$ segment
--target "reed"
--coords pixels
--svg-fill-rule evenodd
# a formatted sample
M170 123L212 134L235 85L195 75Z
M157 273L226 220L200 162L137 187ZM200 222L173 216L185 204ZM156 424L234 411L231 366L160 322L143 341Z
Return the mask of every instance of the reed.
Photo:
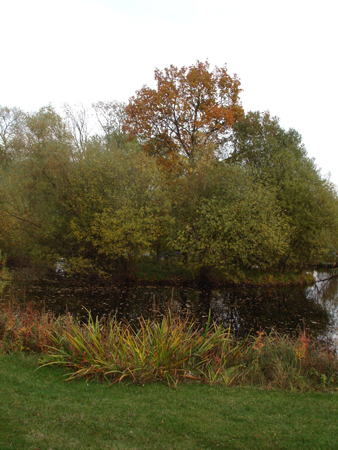
M250 335L243 341L239 342L232 337L230 330L211 322L210 314L204 329L198 325L189 317L183 317L168 311L164 317L147 320L141 318L136 325L113 318L102 320L94 319L90 314L87 323L83 323L68 314L56 317L30 304L21 307L13 302L1 305L0 328L0 352L15 352L28 351L40 353L40 366L60 366L68 369L68 379L82 378L104 380L113 383L128 379L138 384L160 381L175 386L180 382L191 380L211 384L219 383L228 386L258 386L269 389L288 389L292 390L321 389L330 389L338 386L338 357L328 348L314 339L309 338L303 330L296 337L282 336L275 332L268 334L261 332L254 336Z
M68 330L60 329L52 334L53 346L49 347L46 353L41 360L42 365L59 365L67 367L73 370L69 378L85 377L89 379L94 377L114 382L128 378L139 384L154 381L165 381L169 384L176 385L178 381L190 379L208 382L212 384L223 381L224 376L228 377L229 368L240 369L240 364L236 365L236 361L243 348L244 343L235 343L230 337L229 329L225 330L218 326L210 324L210 316L206 327L203 331L190 318L173 317L170 312L159 321L141 319L136 327L126 322L120 322L113 318L102 322L95 320L89 315L88 323L80 326L78 322L69 317Z

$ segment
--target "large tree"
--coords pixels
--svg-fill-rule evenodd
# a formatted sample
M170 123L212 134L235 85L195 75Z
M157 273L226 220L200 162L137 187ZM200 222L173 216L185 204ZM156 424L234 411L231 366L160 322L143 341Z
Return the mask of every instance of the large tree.
M21 109L4 107L0 106L0 165L5 166L9 164L20 152L22 148L24 140L24 129L25 115Z
M172 65L163 71L155 69L156 90L143 86L129 102L126 108L127 117L124 126L124 131L139 138L145 150L162 158L162 162L176 160L182 155L192 161L202 148L221 145L232 126L243 114L243 110L239 100L240 82L235 74L232 78L228 73L226 66L210 71L208 62L198 62L192 66L179 68Z
M75 213L70 197L71 183L71 170L73 155L71 136L61 118L52 107L48 106L40 109L38 113L25 115L25 133L22 146L18 157L12 161L9 167L0 169L0 248L10 255L17 256L23 256L28 255L39 258L46 258L68 246L66 242L67 232L70 217Z
M271 117L269 113L250 112L234 126L231 150L228 161L254 168L257 180L274 191L280 208L290 227L290 234L289 247L280 260L281 267L291 266L306 267L328 257L329 250L335 251L338 247L338 199L336 187L328 180L322 176L314 161L308 157L300 135L293 129L285 130L280 126L278 118Z
M237 164L230 165L223 161L213 161L206 169L206 178L203 173L204 169L191 171L186 177L181 177L171 188L173 195L173 221L169 240L173 249L179 249L184 257L183 260L188 267L206 273L206 269L216 268L226 273L256 265L263 267L270 267L277 263L284 254L288 247L290 229L287 222L284 218L275 196L274 191L256 180L254 172L249 166L243 167Z

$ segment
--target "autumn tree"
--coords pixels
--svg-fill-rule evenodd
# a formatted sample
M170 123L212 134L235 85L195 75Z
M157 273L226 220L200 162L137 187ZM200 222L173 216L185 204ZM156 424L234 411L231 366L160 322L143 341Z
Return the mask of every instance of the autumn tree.
M147 153L157 155L163 163L169 160L176 160L183 156L193 161L202 147L220 146L234 123L243 115L243 110L239 100L240 82L236 75L232 77L228 74L226 66L210 70L209 63L197 61L194 65L180 69L172 65L163 71L155 69L155 79L158 86L154 89L144 86L130 100L126 108L126 120L124 126L124 131L132 136L138 137Z

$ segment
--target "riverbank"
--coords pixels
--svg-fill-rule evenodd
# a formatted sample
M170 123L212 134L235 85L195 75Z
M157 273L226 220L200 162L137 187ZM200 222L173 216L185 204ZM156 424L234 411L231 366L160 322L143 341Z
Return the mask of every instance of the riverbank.
M63 382L65 371L59 368L46 367L36 370L37 356L12 354L0 357L0 448L7 449L72 450L131 449L166 450L225 449L252 450L257 449L268 450L278 448L290 450L335 450L338 446L338 393L310 392L306 393L239 388L235 389L197 384L183 384L174 389L160 383L141 386L122 382L110 386L106 383L88 382L84 379L67 383Z
M145 272L140 271L134 272L126 278L125 282L134 285L138 285L145 286L150 284L162 286L189 286L194 287L206 284L214 288L231 288L252 287L252 288L304 286L313 284L315 281L312 271L305 272L288 272L284 273L276 271L261 271L257 269L253 269L243 272L236 272L226 275L220 273L212 270L207 276L201 277L196 275L192 276L188 273L176 271L171 272L154 270Z
M252 288L286 287L299 286L308 286L316 282L313 275L314 267L301 271L297 270L283 272L274 270L255 268L239 271L233 271L226 274L214 269L195 273L181 265L176 264L170 260L159 261L151 260L145 264L141 262L131 267L125 272L111 274L102 278L94 272L86 274L67 272L67 266L55 270L46 266L31 267L27 261L16 261L15 265L10 266L13 279L18 281L28 282L40 278L62 278L66 277L74 281L105 285L154 286L184 286L198 289L202 285L212 288L239 288L243 287Z

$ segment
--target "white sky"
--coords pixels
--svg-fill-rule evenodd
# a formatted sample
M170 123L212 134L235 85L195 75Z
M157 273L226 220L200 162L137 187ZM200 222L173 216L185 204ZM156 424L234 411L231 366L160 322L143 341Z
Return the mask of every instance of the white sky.
M245 111L267 110L280 117L282 126L295 128L302 136L310 157L314 157L324 174L331 172L331 180L338 184L337 106L338 102L338 28L337 23L338 3L334 0L285 0L281 1L267 0L172 0L165 2L154 0L1 0L0 102L1 106L16 106L28 111L35 111L49 103L58 108L65 102L90 104L100 100L117 100L126 102L143 84L154 85L154 67L161 69L173 64L179 67L208 59L211 66L227 64L230 75L236 73L241 80L243 91L241 97Z

